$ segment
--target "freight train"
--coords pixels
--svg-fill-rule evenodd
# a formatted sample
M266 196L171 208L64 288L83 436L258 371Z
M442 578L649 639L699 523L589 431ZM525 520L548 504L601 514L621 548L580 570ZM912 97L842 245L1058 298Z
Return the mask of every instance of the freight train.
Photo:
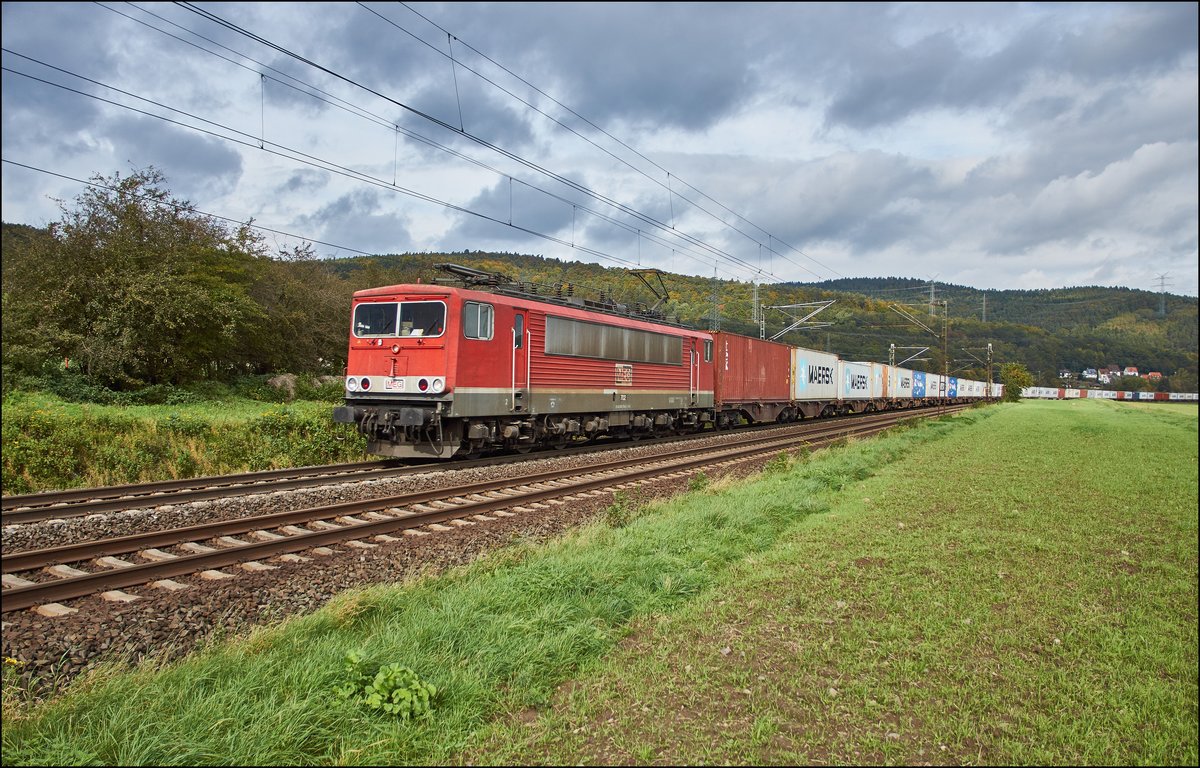
M486 273L454 265L440 265L466 285L404 284L361 290L353 294L344 404L334 409L334 422L355 424L368 441L368 452L382 457L450 459L496 451L526 452L536 447L558 448L603 437L634 439L767 422L790 422L828 416L999 398L1001 386L877 363L845 361L838 355L725 332L696 330L669 323L651 311L633 312L610 301L586 301L560 289L544 295Z
M1182 402L1200 402L1200 394L1192 393L1100 390L1076 388L1024 387L1021 393L1022 398L1037 399L1102 399L1127 401Z

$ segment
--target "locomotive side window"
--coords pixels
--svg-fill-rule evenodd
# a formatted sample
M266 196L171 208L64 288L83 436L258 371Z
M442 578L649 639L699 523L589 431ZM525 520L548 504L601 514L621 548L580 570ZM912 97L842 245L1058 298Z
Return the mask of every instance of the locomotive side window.
M713 340L705 340L704 343L704 362L711 362L713 358Z
M473 302L465 302L463 306L463 336L468 339L489 340L493 338L494 318L494 310L492 305Z
M398 304L392 303L363 303L356 306L354 312L354 334L359 337L380 336L394 336L396 332Z
M444 330L446 309L444 304L440 302L405 302L400 305L400 336L420 336L429 337L442 335Z
M519 349L523 347L524 337L524 315L520 314L514 315L514 348Z
M672 365L682 365L682 341L680 337L640 330L585 322L551 316L547 318L546 354Z

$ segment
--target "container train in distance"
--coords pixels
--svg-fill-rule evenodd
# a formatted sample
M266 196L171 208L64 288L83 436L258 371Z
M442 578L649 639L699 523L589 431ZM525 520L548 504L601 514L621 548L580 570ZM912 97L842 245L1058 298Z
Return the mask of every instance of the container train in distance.
M1099 399L1129 401L1180 402L1200 402L1200 393L1190 393L1104 390L1075 388L1025 387L1021 393L1021 398L1036 399Z
M366 437L370 454L403 458L452 458L496 451L524 452L536 447L560 447L601 437L630 438L729 428L750 423L787 422L835 415L968 402L1000 397L1000 386L877 363L842 360L838 355L725 332L687 329L644 314L623 313L618 305L520 290L470 268L442 265L478 285L404 284L361 290L353 294L344 405L334 408L334 422L355 424Z

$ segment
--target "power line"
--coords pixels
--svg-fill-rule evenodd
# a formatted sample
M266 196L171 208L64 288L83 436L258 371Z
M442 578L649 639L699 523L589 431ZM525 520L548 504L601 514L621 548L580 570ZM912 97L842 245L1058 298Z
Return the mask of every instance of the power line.
M263 150L275 155L356 180L385 188L462 213L468 214L570 247L575 250L628 266L640 266L628 260L533 230L429 196L336 164L332 162L274 142L267 141L231 127L74 73L5 48L0 50L95 85L226 131L245 137L245 141L159 115L6 67L0 70L142 115L238 144ZM563 197L520 180L515 180L520 184L581 209L594 216L666 247L673 247L670 243L648 232L636 229L625 223L586 207L575 204ZM264 143L284 151L280 152L268 149ZM703 256L685 251L698 260Z
M121 190L114 187L89 180L83 180L75 177L0 157L0 162L95 188L118 192L149 202L171 208L177 211L187 210L209 217L274 234L295 238L302 241L315 243L368 256L378 255L346 246L332 243L228 217L206 212L189 205L184 205L146 195L142 195Z
M595 198L649 224L664 229L699 248L754 272L755 267L741 259L688 234L674 229L648 215L629 207L484 139L354 80L220 17L189 2L177 2L179 6L201 17L315 69L384 100L455 134L478 144L522 165L545 175L584 194Z
M820 276L770 248L770 241L775 240L836 275L841 276L838 272L800 250L773 236L766 230L680 178L656 162L507 67L477 49L401 0L400 5L458 42L485 60L507 73L594 129L667 175L668 181L673 177L699 195L715 204L732 215L746 222L768 236L768 250L815 276ZM669 185L665 185L559 120L460 61L460 65L480 78L608 155L638 173L670 194L675 194ZM359 6L408 35L441 56L445 54L400 25L358 1ZM729 224L693 201L687 200L694 206L725 225ZM761 245L763 244L735 227L730 228Z

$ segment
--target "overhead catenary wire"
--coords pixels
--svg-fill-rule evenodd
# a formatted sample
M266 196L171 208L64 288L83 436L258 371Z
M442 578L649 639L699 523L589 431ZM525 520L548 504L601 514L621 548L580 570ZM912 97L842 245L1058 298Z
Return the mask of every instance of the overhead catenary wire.
M352 170L292 149L267 141L260 146L259 140L251 135L195 116L191 117L247 137L240 139L157 115L42 79L2 66L2 71L24 77L166 122L231 142L263 151L363 182L368 183L428 202L512 228L540 238L566 246L573 247L563 239L504 221L425 194L390 184L384 181L365 176ZM632 262L592 248L575 245L573 249L628 267L638 266ZM23 164L5 159L14 164ZM63 175L51 171L56 176ZM279 147L281 151L270 148Z
M101 184L93 180L86 180L1 157L1 163L52 176L94 188L123 193L144 201L171 208L177 211L184 210L191 211L209 217L266 232L348 251L369 257L375 254L347 246L332 243L240 220L201 210L189 205L184 205L146 195L142 195L120 190L109 185Z
M675 230L650 216L627 206L557 173L543 167L519 155L390 96L331 69L189 2L177 2L176 5L218 25L348 84L362 90L468 140L493 151L521 165L544 175L654 226L664 229L718 258L731 262L751 271L756 268L747 262L686 233ZM773 274L773 279L781 279Z
M372 184L462 213L471 215L569 247L575 250L626 266L641 266L631 261L570 241L543 233L485 214L397 185L336 164L332 162L262 138L231 127L68 71L5 48L5 52L112 91L243 137L244 140L175 120L41 78L3 66L3 71L123 109L224 140L261 150L366 183ZM656 236L584 206L579 206L566 198L509 176L508 179L540 192L604 220L629 232L656 242L664 247L673 247L670 243ZM688 252L694 259L704 257ZM276 147L279 151L269 149L266 145Z
M666 174L668 195L674 194L669 181L674 179L730 214L749 224L768 236L767 248L773 253L815 276L819 276L770 247L770 240L777 240L788 248L836 275L840 273L784 241L689 183L578 112L460 38L401 0L399 4L434 27L450 36L480 57L507 73L594 129L662 172ZM466 68L485 81L594 146L662 188L662 183L549 114L460 62ZM400 25L359 1L360 6L437 52L435 48ZM689 199L691 204L728 226L726 222ZM749 239L755 239L735 227L730 228Z

